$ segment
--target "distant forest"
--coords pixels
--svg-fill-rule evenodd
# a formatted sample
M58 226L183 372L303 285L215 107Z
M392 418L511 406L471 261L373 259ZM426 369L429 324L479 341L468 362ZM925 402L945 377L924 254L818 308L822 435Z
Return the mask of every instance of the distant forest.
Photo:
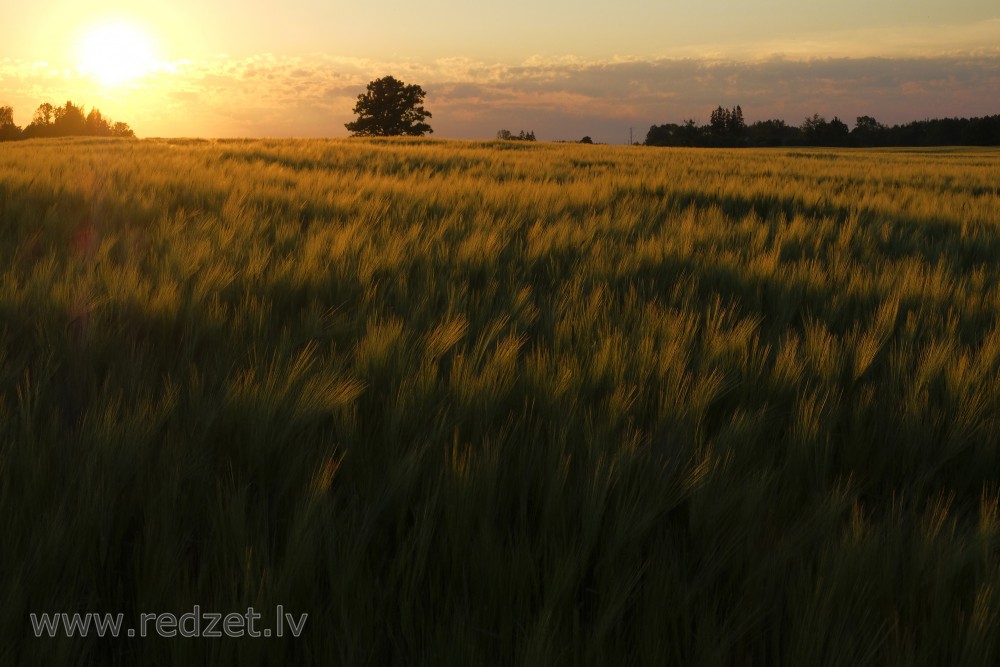
M1000 115L971 118L928 119L888 127L870 116L858 116L853 129L837 117L829 121L817 114L805 119L799 126L788 125L784 120L765 120L747 124L740 105L729 109L720 106L713 110L708 125L699 125L693 118L678 124L651 125L643 143L647 146L706 147L772 147L813 146L836 147L912 147L949 145L962 146L1000 146ZM38 107L30 124L22 129L13 122L13 107L0 105L0 141L48 137L93 136L134 138L135 134L127 123L112 121L95 108L84 114L84 108L69 101L59 108L46 102ZM501 129L496 138L534 141L534 132L515 134Z
M64 106L56 107L48 103L41 104L35 112L32 122L23 129L13 123L13 108L9 106L0 106L0 141L50 137L85 136L120 137L134 138L135 134L128 124L123 122L113 122L108 118L104 117L98 109L94 108L88 113L84 115L84 108L67 101Z
M854 130L837 117L828 121L818 114L806 119L798 127L788 125L782 120L758 121L748 125L744 120L742 108L738 105L731 110L718 106L711 114L710 123L700 127L695 120L687 120L680 124L652 125L643 144L650 146L735 147L813 146L848 147L912 147L950 145L987 146L1000 145L1000 115L977 118L951 118L916 121L901 125L887 126L870 116L857 117Z

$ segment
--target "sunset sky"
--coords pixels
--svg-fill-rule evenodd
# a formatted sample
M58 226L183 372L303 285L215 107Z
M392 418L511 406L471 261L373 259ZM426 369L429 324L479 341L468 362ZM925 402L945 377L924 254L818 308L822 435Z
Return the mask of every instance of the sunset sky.
M585 134L609 144L626 141L630 126L639 141L651 125L693 118L705 124L713 107L741 105L748 121L779 117L796 126L813 112L852 123L857 115L871 115L888 124L932 117L1000 114L1000 4L995 0L843 0L829 4L782 0L723 0L599 3L592 0L510 1L492 6L449 0L406 3L391 0L378 4L308 0L244 0L69 3L56 1L6 6L0 30L0 105L13 105L17 124L26 126L39 103L73 101L130 124L139 136L346 136L354 101L370 79L389 74L424 87L436 138L490 138L500 129L533 130L541 140L578 139Z

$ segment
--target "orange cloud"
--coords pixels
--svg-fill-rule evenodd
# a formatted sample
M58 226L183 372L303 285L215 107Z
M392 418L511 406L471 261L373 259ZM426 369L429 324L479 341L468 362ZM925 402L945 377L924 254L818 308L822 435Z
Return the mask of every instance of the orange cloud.
M72 99L130 123L140 136L344 136L354 102L369 80L387 74L424 86L437 137L490 138L499 128L534 130L540 139L574 139L587 133L599 141L621 141L631 126L641 138L650 125L692 118L705 123L712 107L741 104L749 121L779 117L794 125L813 113L852 121L856 115L871 115L888 124L929 117L990 115L1000 112L1000 50L989 52L928 57L795 59L786 57L738 60L686 58L615 58L597 61L574 58L533 58L517 64L490 63L464 58L447 58L425 63L387 62L324 55L291 57L265 54L244 58L217 57L196 62L166 63L146 78L118 91L95 91L78 74L41 65L0 59L0 104L14 104L18 123L27 123L39 102Z

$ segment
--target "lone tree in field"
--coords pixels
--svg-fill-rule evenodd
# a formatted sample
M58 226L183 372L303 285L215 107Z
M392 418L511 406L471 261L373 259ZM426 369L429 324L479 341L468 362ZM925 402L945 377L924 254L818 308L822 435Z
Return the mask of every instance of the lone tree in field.
M422 121L433 116L422 106L426 92L418 85L407 85L391 76L387 76L368 83L367 92L358 96L358 101L353 110L358 119L344 126L355 136L421 136L428 132L433 133L431 127Z

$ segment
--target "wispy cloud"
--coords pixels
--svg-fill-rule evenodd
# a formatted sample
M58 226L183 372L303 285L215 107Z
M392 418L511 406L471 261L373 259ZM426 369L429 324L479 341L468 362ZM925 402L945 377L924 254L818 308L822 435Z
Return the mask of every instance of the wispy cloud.
M796 30L762 38L738 40L730 39L722 43L705 42L663 50L660 55L673 58L748 60L769 60L778 56L797 59L886 57L891 58L938 57L962 54L996 54L1000 36L1000 17L972 22L957 23L937 22L909 23L902 17L895 25L861 25L849 28L815 28L811 30ZM862 24L865 19L859 16L858 21Z

